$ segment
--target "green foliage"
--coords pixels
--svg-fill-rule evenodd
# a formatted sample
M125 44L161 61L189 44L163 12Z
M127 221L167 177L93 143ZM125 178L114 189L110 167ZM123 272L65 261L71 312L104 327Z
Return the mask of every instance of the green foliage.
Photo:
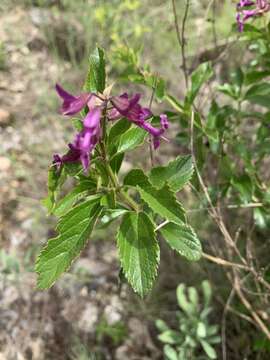
M159 247L157 242L153 223L145 213L130 213L124 215L124 216L117 235L117 244L119 252L120 261L126 277L136 292L143 296L152 288L153 282L157 274L157 269L159 261Z
M117 152L118 153L123 153L132 150L141 145L142 145L147 135L147 134L143 129L133 126L132 127L125 132L125 133L120 136Z
M192 105L195 99L198 94L200 89L204 83L208 81L213 75L213 70L210 64L208 63L203 63L192 73L191 78L191 88L188 92L186 96L185 103L188 105Z
M170 247L178 252L189 260L192 261L196 261L200 259L202 251L201 244L197 236L192 228L188 225L184 224L180 224L168 223L160 229L161 233L164 238L168 243Z
M170 162L167 166L162 166L153 168L150 172L149 177L150 181L155 187L160 188L164 186L166 182L174 192L180 191L191 179L193 174L193 168L192 159L190 155L186 156L179 156L174 160Z
M51 166L48 172L48 185L47 183L48 189L48 196L42 201L43 205L47 208L50 213L52 212L54 207L56 203L56 199L59 188L65 180L66 176L64 169L60 169L62 170L60 171L57 170L56 166Z
M141 197L155 213L168 220L173 222L182 224L185 220L185 212L182 206L176 199L174 194L166 184L160 189L157 189L150 184L148 177L144 174L142 170L134 169L129 172L124 180L124 185L136 186L139 192Z
M97 47L94 52L90 55L89 60L89 68L84 87L84 90L88 92L98 92L103 93L104 89L105 89L106 77L105 63L104 52L100 47Z
M180 310L176 314L179 321L179 326L178 330L172 330L163 320L157 320L156 325L160 332L158 337L161 342L165 344L164 349L165 358L169 360L204 359L217 359L217 355L213 345L220 343L220 336L218 336L218 325L211 325L209 318L211 311L210 305L212 293L210 284L207 280L202 283L202 289L203 301L201 301L198 291L193 287L186 288L185 284L180 284L176 289L177 299ZM203 351L205 354L201 355Z
M116 346L122 343L123 341L127 336L127 330L125 324L124 324L120 321L110 325L106 320L107 319L103 319L98 323L96 333L98 343L103 343L101 342L106 341L106 338L110 338L113 342L115 346Z
M38 282L38 289L45 289L53 285L53 284L59 277L59 276L69 268L73 260L78 256L85 246L94 227L101 210L101 208L96 199L94 200L91 199L78 205L73 208L61 218L56 228L59 234L56 238L50 239L47 245L41 252L36 263L36 270L39 275Z

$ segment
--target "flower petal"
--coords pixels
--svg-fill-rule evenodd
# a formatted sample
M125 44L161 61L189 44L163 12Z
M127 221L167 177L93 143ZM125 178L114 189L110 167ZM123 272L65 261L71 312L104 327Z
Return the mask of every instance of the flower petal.
M100 107L96 107L92 109L91 109L86 116L83 123L84 123L84 126L88 128L94 128L99 124L101 116L101 109Z

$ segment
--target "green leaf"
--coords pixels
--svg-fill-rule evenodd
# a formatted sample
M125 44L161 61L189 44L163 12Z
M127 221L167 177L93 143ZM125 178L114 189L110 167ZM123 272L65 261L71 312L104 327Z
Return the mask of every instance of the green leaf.
M190 261L198 261L201 257L202 253L202 249L201 244L196 234L192 228L188 225L184 224L180 224L168 223L159 230L172 249L176 250L178 252L185 257Z
M169 328L165 322L163 320L159 319L157 320L156 320L155 324L158 329L162 332L169 330Z
M96 183L92 180L83 180L85 181L80 182L77 186L56 204L54 208L52 213L59 217L63 216L74 204L74 203L80 199L92 190L96 189Z
M116 154L116 156L113 156L112 160L110 160L110 165L114 173L118 174L118 173L120 169L125 155L124 153L119 153L121 154Z
M115 209L105 209L105 210L100 219L99 229L100 228L104 228L106 227L112 222L128 212L128 210L123 208L119 208Z
M203 84L208 81L213 74L213 70L212 67L209 62L207 62L199 65L197 69L192 73L191 78L191 88L188 92L185 101L188 105L191 105L195 99L199 92Z
M252 84L265 78L266 77L270 76L270 71L268 70L261 71L255 70L253 70L247 73L246 72L245 79L245 84L248 85Z
M135 169L130 171L127 175L124 180L124 185L136 186L139 192L141 197L149 206L154 212L165 218L170 221L180 224L186 221L185 216L185 211L181 204L177 200L174 194L166 183L160 190L153 187L149 181L147 176L139 169Z
M160 189L156 189L152 187L138 188L140 194L142 199L146 202L153 211L163 217L170 221L172 221L176 223L181 224L186 221L185 215L185 211L181 204L177 201L175 195L171 192L169 187L166 185Z
M142 75L144 75L145 84L155 90L155 95L158 101L162 101L165 95L165 82L163 79L156 75L151 73L146 72Z
M119 144L118 148L117 153L120 153L132 150L141 145L144 141L147 135L146 131L136 126L132 126L131 128L122 135L121 136L119 140Z
M145 213L128 212L124 217L117 235L117 242L121 264L126 277L133 288L135 292L139 293L143 298L151 289L153 285L153 282L157 274L157 269L159 261L159 247L156 238L153 224L149 218Z
M174 344L178 344L180 342L180 338L179 334L175 331L168 329L170 330L167 330L158 336L158 338L161 342L173 345Z
M270 108L270 87L269 83L260 83L254 85L249 88L245 95L244 100L248 100L249 102L257 104L265 107Z
M48 175L48 184L47 182L48 190L48 196L44 199L42 200L42 204L48 209L49 213L52 213L54 207L56 202L56 198L59 188L64 181L66 177L66 173L64 172L62 167L59 171L56 167L57 166L52 166L49 168Z
M55 238L50 239L47 244L41 252L37 260L35 269L38 274L38 282L37 287L40 289L50 288L63 272L67 271L73 261L79 254L85 246L101 211L101 208L96 199L84 202L75 207L61 218L56 229L60 234Z
M166 359L171 360L179 360L176 350L175 350L169 345L165 345L164 348L164 353L166 357Z
M120 138L122 134L123 134L131 127L131 123L129 120L125 119L121 119L115 123L111 128L109 132L108 139L108 144L110 148L118 144Z
M86 80L84 86L84 90L88 92L98 92L103 93L103 92L105 88L106 77L105 64L104 52L102 48L97 47L94 52L90 55L89 60L89 68Z
M168 94L165 96L165 100L178 112L182 114L184 111L182 104L174 97L171 95Z
M83 130L83 123L81 119L79 118L75 118L71 119L72 124L75 130L79 131L79 132Z
M102 205L110 209L114 209L116 206L116 196L115 189L110 189L101 199L101 205Z
M171 189L176 192L180 190L188 183L192 176L194 170L191 155L185 156L179 156L174 160L170 162L167 166L162 166L153 168L150 173L149 177L150 181L155 187L159 188L165 185L166 181Z
M176 291L177 299L179 306L188 316L192 316L195 312L196 310L193 305L193 304L188 301L185 291L186 291L186 287L185 284L179 284Z
M204 340L200 340L200 342L205 352L210 359L216 359L217 357L217 355L215 349L208 343Z
M202 283L202 288L204 300L204 306L205 308L209 306L211 299L212 295L212 291L211 286L209 281L205 280Z
M201 338L205 338L207 334L207 332L205 324L203 322L199 322L197 327L196 334L197 332L197 337Z

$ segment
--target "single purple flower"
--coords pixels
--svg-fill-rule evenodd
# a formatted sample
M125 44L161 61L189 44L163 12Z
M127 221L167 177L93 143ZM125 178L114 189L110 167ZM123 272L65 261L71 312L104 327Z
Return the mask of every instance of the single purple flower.
M142 107L139 103L140 98L140 94L136 94L129 99L128 95L125 93L117 97L112 97L110 100L114 108L111 112L112 112L112 117L115 119L122 117L126 117L127 119L131 121L138 126L142 128L152 135L154 139L154 148L156 149L160 144L160 137L168 127L168 121L167 116L163 114L161 120L161 128L156 128L151 125L147 120L153 115L150 109Z
M79 112L86 106L90 99L92 95L91 93L83 93L77 97L76 97L72 95L66 91L58 84L57 83L55 87L59 96L63 99L63 103L61 109L61 113L64 115L73 115Z
M66 154L61 157L58 155L54 155L54 162L58 168L65 163L72 163L80 161L86 173L90 165L90 159L91 153L94 149L100 138L100 129L101 107L96 107L89 111L83 122L84 126L83 130L76 135L73 143L68 144L69 150Z

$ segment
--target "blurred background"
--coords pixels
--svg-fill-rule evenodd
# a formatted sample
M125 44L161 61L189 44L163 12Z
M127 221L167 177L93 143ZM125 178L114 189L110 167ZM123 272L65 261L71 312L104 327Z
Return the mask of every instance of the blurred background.
M223 275L215 266L203 261L192 265L171 252L164 245L159 276L153 292L144 300L139 299L126 284L120 284L118 279L119 267L114 239L115 227L98 229L80 258L74 264L70 272L62 277L49 291L35 291L36 277L33 270L35 258L42 246L53 233L55 218L48 217L40 202L46 195L47 172L53 152L63 153L67 142L72 138L73 128L69 121L58 114L59 101L53 87L57 81L74 93L79 93L87 68L88 55L97 43L105 49L109 82L118 81L117 86L125 90L126 60L137 62L139 56L141 66L149 65L151 70L166 79L167 87L180 100L184 94L184 85L171 1L147 0L98 0L0 0L0 251L0 360L17 360L154 359L163 359L163 344L158 338L157 319L165 319L172 327L177 325L176 311L178 307L175 292L178 283L199 287L203 279L209 279L214 292L211 322L220 325L228 291ZM192 0L186 33L188 62L191 70L204 60L214 60L230 40L235 14L235 3L229 0L214 1ZM267 359L269 354L265 349L257 355L256 350L262 341L251 323L229 313L227 323L228 359ZM179 139L163 145L156 156L159 163L182 153L188 153L188 148ZM203 242L216 235L203 213L195 213L190 217ZM236 45L220 61L218 74L222 80L226 80L228 66L242 62L242 55ZM145 149L140 148L127 156L122 168L123 172L137 165L146 166ZM180 21L184 10L184 0L177 0L176 4ZM185 201L192 209L195 205L187 188ZM173 123L171 133L179 132L179 126ZM167 103L154 106L169 110ZM221 351L219 343L215 348L221 360ZM145 92L149 102L151 93Z

